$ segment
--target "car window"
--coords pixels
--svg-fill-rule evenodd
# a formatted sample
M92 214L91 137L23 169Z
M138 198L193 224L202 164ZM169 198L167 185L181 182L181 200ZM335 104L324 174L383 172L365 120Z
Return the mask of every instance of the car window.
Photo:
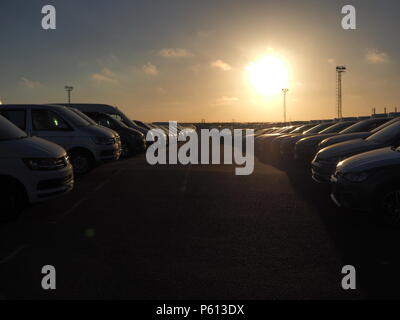
M113 129L115 128L115 126L112 120L104 116L99 115L98 117L97 115L97 122L99 125Z
M1 110L0 113L3 116L19 128L25 131L26 129L26 111L24 110Z
M20 129L15 125L11 122L2 116L0 114L0 140L11 140L25 138L27 137L26 133Z
M123 118L118 114L111 114L109 115L116 119L122 122L123 122Z
M71 128L66 121L62 118L56 113L52 111L43 109L44 110L32 110L32 122L33 130L40 131L67 131L71 130Z

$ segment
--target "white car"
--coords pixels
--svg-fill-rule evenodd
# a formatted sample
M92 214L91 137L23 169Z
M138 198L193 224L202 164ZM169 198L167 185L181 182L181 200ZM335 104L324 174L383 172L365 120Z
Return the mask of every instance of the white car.
M6 220L17 217L26 202L34 203L43 201L47 199L61 195L72 190L74 182L73 169L66 152L63 148L49 141L36 137L30 137L23 131L0 115L0 220Z
M121 143L119 135L115 132L103 127L95 125L91 123L68 108L62 106L40 105L2 105L0 108L0 115L2 115L28 134L28 136L36 136L53 142L63 147L67 152L73 165L76 174L83 174L91 170L95 163L104 161L120 159L121 151Z

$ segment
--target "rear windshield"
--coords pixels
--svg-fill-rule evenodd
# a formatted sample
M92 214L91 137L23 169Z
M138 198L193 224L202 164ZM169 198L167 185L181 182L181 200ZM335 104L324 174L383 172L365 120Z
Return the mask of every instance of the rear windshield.
M399 135L400 131L400 121L396 121L396 122L377 132L368 137L366 140L369 141L380 143L385 143L390 141L398 135Z
M0 114L0 139L1 141L8 140L12 140L25 138L27 137L26 133L13 124L2 116Z
M337 133L350 126L355 123L353 122L340 122L335 124L320 132L321 134L332 133Z

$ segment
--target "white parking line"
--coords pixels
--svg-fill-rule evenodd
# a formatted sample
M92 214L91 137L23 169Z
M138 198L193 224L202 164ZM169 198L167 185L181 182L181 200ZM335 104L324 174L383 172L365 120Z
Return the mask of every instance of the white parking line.
M19 247L7 256L1 260L0 261L0 265L4 264L11 261L14 258L23 250L28 247L30 247L30 245L23 245Z
M115 177L124 171L124 169L119 169L121 170L118 170L113 174L101 183L84 197L73 205L72 207L67 210L60 216L59 220L63 219L72 213L84 202L91 196L99 191L105 186ZM56 221L52 221L48 223L57 223Z
M185 174L181 189L181 192L184 193L186 192L187 188L188 178L191 171L192 166L190 165Z

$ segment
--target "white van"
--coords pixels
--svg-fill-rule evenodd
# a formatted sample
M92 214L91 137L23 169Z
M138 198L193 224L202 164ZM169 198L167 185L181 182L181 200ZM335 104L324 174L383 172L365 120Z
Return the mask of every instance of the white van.
M83 174L91 170L95 163L103 161L114 160L119 159L121 152L121 143L119 135L115 132L105 128L98 126L92 124L68 108L62 106L40 105L0 105L0 114L12 122L27 133L30 136L36 136L53 142L61 146L66 149L70 158L76 174Z
M74 182L73 169L69 161L66 151L61 147L49 141L36 137L28 137L26 133L10 122L2 116L0 116L0 220L6 220L17 217L25 202L36 203L63 194L72 190Z
M129 127L139 131L146 136L149 134L152 136L151 132L149 133L150 130L138 125L133 121L126 116L123 112L116 107L110 105L100 104L71 103L73 104L56 104L61 105L67 107L74 108L84 113L105 113L120 121Z

